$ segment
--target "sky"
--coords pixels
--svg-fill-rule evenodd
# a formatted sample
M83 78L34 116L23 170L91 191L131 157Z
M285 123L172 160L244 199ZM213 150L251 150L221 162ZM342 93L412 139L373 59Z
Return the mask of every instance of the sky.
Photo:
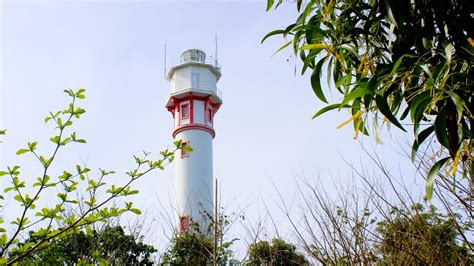
M410 172L409 160L399 155L400 147L406 147L405 136L393 130L382 134L385 145L378 145L370 138L353 139L353 131L349 125L336 130L338 124L350 117L348 113L331 113L314 120L310 118L322 105L313 94L308 75L301 76L290 49L274 54L285 41L278 36L260 44L265 33L288 26L296 16L295 6L286 3L276 11L265 12L265 1L7 1L0 4L1 41L0 52L0 128L8 128L8 134L0 145L0 168L16 164L24 165L25 173L33 175L39 168L38 164L28 156L16 156L15 152L29 141L38 140L42 151L49 152L48 139L54 132L54 128L42 121L49 111L63 108L67 102L63 89L87 89L87 97L81 104L88 111L75 125L75 131L89 142L84 145L72 145L61 152L56 171L83 163L93 170L106 169L122 173L134 167L133 155L146 150L158 155L159 151L171 146L173 123L171 115L164 107L169 91L169 84L164 78L164 46L166 42L168 62L178 57L183 50L198 47L213 56L217 36L219 61L222 66L222 77L217 85L223 95L223 105L215 116L214 163L214 175L219 179L223 205L228 205L229 210L243 210L247 216L256 218L266 212L263 207L268 204L269 212L277 217L281 216L276 202L278 189L289 203L295 200L296 180L306 178L318 181L330 190L336 185L343 185L351 181L351 164L356 167L371 165L361 148L361 144L371 152L377 152L390 170L402 174ZM174 199L173 166L169 165L165 171L152 173L137 181L134 187L140 190L140 195L131 199L156 222L151 224L156 234L160 234L160 211L170 211ZM122 182L126 177L119 173L111 182ZM336 102L339 96L328 92L329 98ZM277 219L283 228L285 219Z

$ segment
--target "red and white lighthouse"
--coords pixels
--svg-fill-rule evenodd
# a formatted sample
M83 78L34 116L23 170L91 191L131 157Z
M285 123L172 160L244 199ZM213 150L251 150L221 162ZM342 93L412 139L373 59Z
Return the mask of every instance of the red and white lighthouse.
M191 221L196 222L202 227L206 227L209 221L208 217L212 217L213 211L213 152L212 143L215 136L214 126L214 116L222 103L221 95L216 85L221 75L220 69L216 61L206 57L205 53L198 49L189 49L182 53L179 62L175 64L168 70L166 77L171 84L170 96L165 107L172 113L174 120L174 130L172 134L175 140L182 140L182 145L190 145L194 151L190 153L183 151L175 157L176 208L179 218L179 231L187 231Z

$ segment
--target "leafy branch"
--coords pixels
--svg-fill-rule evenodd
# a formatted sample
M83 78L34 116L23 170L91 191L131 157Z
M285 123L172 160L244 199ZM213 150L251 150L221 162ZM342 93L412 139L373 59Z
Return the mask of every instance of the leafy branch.
M128 197L140 192L131 188L131 184L143 176L155 170L164 170L164 167L174 160L174 153L182 147L181 141L176 141L173 148L162 151L159 159L151 159L149 152L144 152L144 156L133 156L137 167L125 173L128 177L127 181L121 186L112 185L107 188L106 177L116 172L99 169L98 178L90 178L91 169L77 165L74 172L63 170L61 176L51 177L50 171L55 162L60 150L72 143L86 143L85 139L79 138L76 132L70 132L70 129L76 120L80 119L85 110L77 105L77 101L85 98L85 89L74 91L69 89L64 91L72 100L66 109L50 113L45 119L46 123L53 122L58 133L49 139L54 144L52 153L48 156L38 153L38 142L29 142L26 148L19 149L16 153L17 155L32 154L42 167L42 173L30 187L21 177L20 166L7 167L6 171L0 171L0 176L10 176L11 186L6 187L3 191L17 201L21 208L21 215L10 223L15 226L10 237L6 234L6 228L0 228L0 263L13 264L18 262L45 246L50 242L62 238L94 223L106 221L127 212L141 214L140 210L133 207L133 202L125 202L123 207L108 206L113 200ZM45 194L51 187L59 191L56 196L57 201L55 205L51 207L44 206L33 215L33 211L40 203L40 196ZM33 231L34 240L18 246L18 237L28 229ZM22 191L36 189L32 197ZM84 187L86 193L80 193L79 187ZM7 130L1 130L0 135L4 135ZM106 195L104 199L99 199L102 194ZM14 254L13 257L8 258L9 254ZM59 224L58 228L52 224ZM0 218L0 223L5 222Z
M313 0L309 1L296 0L296 7L299 15L294 22L285 28L271 31L263 38L262 42L273 36L283 36L285 43L278 51L290 46L303 63L301 73L312 70L310 81L315 95L325 106L315 113L313 119L329 111L349 110L351 116L344 124L352 122L356 139L360 133L367 135L371 132L380 143L379 129L392 124L406 132L401 122L410 118L413 127L412 161L421 145L434 145L425 143L433 135L442 150L449 154L446 158L436 154L437 160L432 166L426 185L426 197L431 200L435 175L444 169L444 176L454 178L458 169L463 169L462 176L474 183L474 157L472 152L474 148L474 78L474 32L471 26L474 9L467 1L396 1L392 0L378 1ZM331 105L325 95L327 90L336 91L341 98ZM279 7L284 1L267 0L267 10ZM325 66L328 77L326 85L329 89L323 88L321 77Z

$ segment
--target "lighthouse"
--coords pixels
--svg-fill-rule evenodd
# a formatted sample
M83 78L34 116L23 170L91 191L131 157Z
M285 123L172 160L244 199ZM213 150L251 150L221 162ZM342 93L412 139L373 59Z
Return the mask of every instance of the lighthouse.
M174 140L181 140L182 146L192 146L193 152L187 152L181 149L175 158L176 211L179 219L178 232L188 232L192 221L203 230L209 223L213 213L213 140L215 136L214 123L214 116L222 104L221 94L216 85L221 75L220 68L216 60L206 56L204 51L197 49L189 49L182 53L177 63L173 64L166 73L166 77L171 87L166 107L173 117L174 121L174 129L172 133Z

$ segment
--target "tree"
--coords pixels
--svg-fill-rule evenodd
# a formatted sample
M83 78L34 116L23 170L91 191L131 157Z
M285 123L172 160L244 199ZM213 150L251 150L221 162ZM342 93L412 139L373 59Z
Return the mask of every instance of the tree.
M116 203L112 205L112 201L130 196L140 192L131 188L131 184L141 177L154 170L163 170L165 166L173 161L175 150L182 149L180 141L176 141L174 150L163 150L159 159L150 159L150 153L144 152L144 156L133 156L137 166L126 173L127 178L121 186L112 185L107 188L106 179L116 172L99 169L98 178L93 178L88 174L92 171L84 165L76 165L69 168L53 169L57 158L64 147L76 143L86 143L85 139L80 138L76 132L72 131L73 124L85 113L84 109L78 106L78 101L85 98L85 89L74 91L69 89L64 91L72 100L66 109L51 113L45 119L45 123L53 123L57 133L49 139L53 143L52 152L48 155L40 151L38 142L34 141L28 143L26 148L22 148L17 151L16 155L30 154L40 165L41 171L33 182L27 181L20 171L21 167L17 165L7 167L6 171L0 171L0 177L10 179L11 185L5 188L0 200L13 199L16 203L10 203L7 207L19 210L20 215L14 221L5 221L0 218L0 224L7 222L13 226L8 227L0 226L0 264L12 264L20 261L53 242L72 234L79 234L81 229L90 230L90 225L99 222L104 222L125 212L140 214L140 210L133 207L133 202L124 202L122 206ZM22 235L32 230L29 243L18 244L18 241ZM40 200L41 196L49 196L47 201ZM16 255L7 259L8 253ZM4 135L6 130L1 130L0 135ZM62 173L56 177L51 173ZM55 198L53 192L57 193Z
M184 265L205 265L209 264L216 265L226 265L227 262L231 262L233 254L231 247L237 238L227 241L226 234L233 223L242 216L235 213L230 215L224 214L225 209L223 207L219 208L219 199L215 210L218 215L212 215L206 212L202 213L203 219L208 220L207 227L203 229L200 224L191 220L189 226L189 231L177 232L171 239L170 247L164 252L161 264Z
M50 241L43 249L39 250L19 263L21 265L72 265L80 263L90 263L92 264L105 263L109 265L152 265L151 255L157 250L152 246L142 242L142 237L138 237L126 234L121 226L106 226L100 232L94 231L85 232L81 231L74 233L56 241ZM18 245L26 245L37 240L34 232L30 232L30 237L24 242ZM12 257L19 255L12 252Z
M427 0L404 1L386 0L355 1L347 0L296 0L296 8L300 14L295 22L285 28L268 33L261 42L274 35L282 35L287 41L280 49L290 46L303 63L302 74L311 69L311 85L317 98L327 105L314 114L313 119L331 110L347 109L353 115L340 126L353 122L356 138L360 132L368 136L370 128L377 139L378 131L384 125L392 124L404 131L403 121L410 116L415 137L412 146L412 160L423 142L434 137L447 154L441 153L434 154L437 159L427 177L426 196L431 199L436 173L443 167L447 169L446 175L455 176L457 169L461 169L464 178L469 176L470 182L474 182L474 162L472 153L474 146L474 31L473 22L474 6L470 0L451 0L447 1ZM327 67L329 87L341 96L341 100L331 104L326 99L321 80L322 68ZM277 8L284 1L267 0L267 10L273 7Z
M474 261L472 234L474 227L470 214L465 212L465 207L454 200L449 206L437 201L441 207L438 211L433 205L419 202L402 180L396 180L394 173L388 170L375 155L371 158L380 171L368 174L366 171L353 168L355 176L360 178L360 183L339 185L333 189L328 189L328 184L319 182L315 184L306 179L299 182L297 206L289 206L283 195L279 193L279 206L289 221L298 240L311 262L326 265L402 265L471 265ZM451 187L440 185L435 195L449 196Z
M432 265L472 265L474 262L474 257L469 252L467 246L460 246L456 241L457 234L456 225L454 219L446 217L432 208L425 212L422 205L417 204L412 206L412 210L402 210L399 212L393 212L391 216L387 219L378 223L377 231L380 235L382 241L376 246L380 253L382 263L392 265L402 262L409 265L423 264Z
M214 245L211 238L207 237L200 233L192 233L184 232L173 237L170 248L164 253L163 257L162 264L167 265L167 264L176 265L206 265L211 264Z
M308 262L302 254L296 251L296 247L292 244L285 241L279 238L273 238L270 244L268 241L260 241L256 243L249 246L249 252L248 250L249 257L245 264L254 265L308 265Z

